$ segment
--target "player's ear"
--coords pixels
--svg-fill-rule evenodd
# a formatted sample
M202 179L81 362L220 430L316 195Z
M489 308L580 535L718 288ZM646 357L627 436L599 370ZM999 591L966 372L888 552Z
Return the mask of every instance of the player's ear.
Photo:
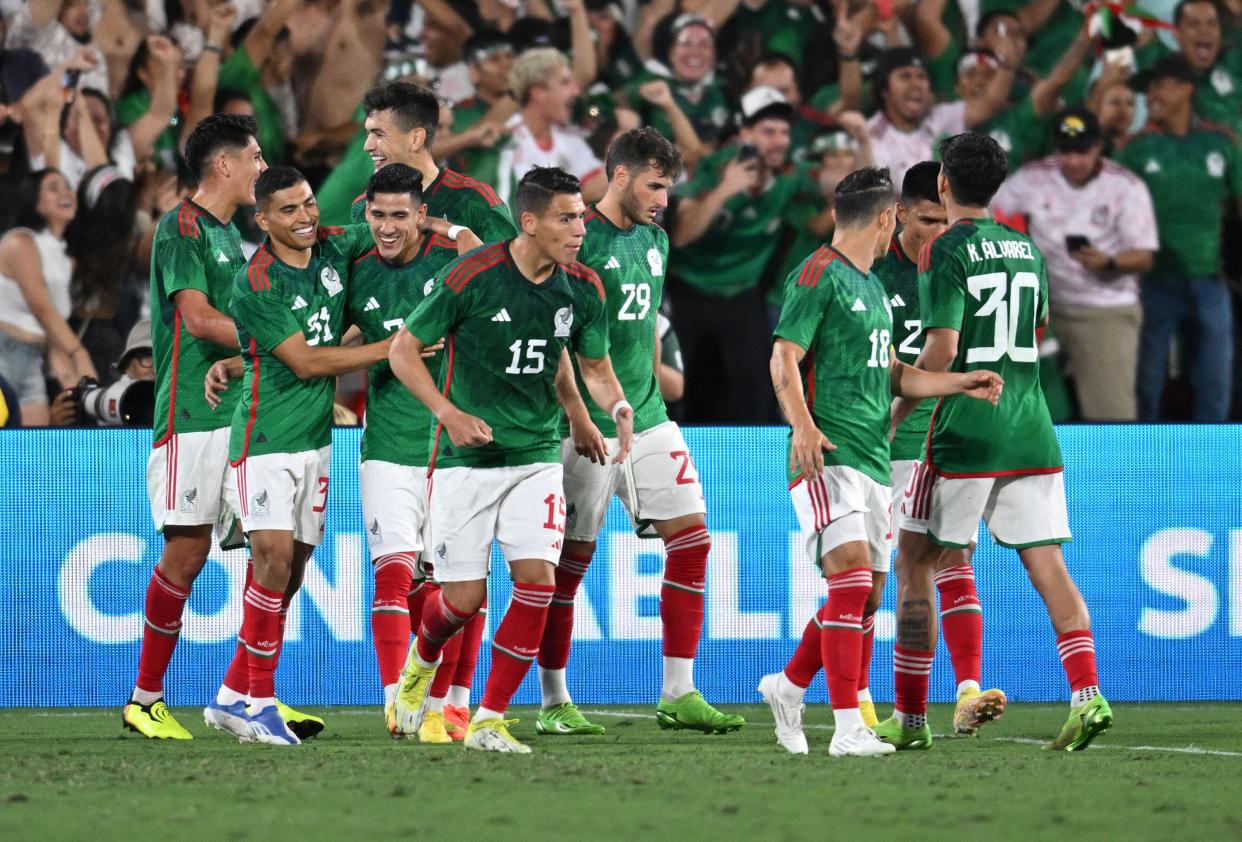
M942 167L941 171L937 177L937 188L938 194L941 198L943 205L945 197L950 195L949 184Z
M265 233L270 233L270 226L265 214L260 210L256 209L254 216L257 226Z
M415 213L416 227L420 229L422 228L426 220L427 214L427 205L420 203Z

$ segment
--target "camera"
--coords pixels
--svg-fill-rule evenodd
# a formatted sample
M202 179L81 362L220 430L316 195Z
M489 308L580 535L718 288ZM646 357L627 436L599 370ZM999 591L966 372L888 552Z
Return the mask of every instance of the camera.
M760 156L757 146L751 143L743 143L739 145L739 150L736 159L740 162L746 162L757 161Z
M150 380L137 380L123 375L118 381L106 387L93 378L83 377L71 391L77 414L76 423L80 425L150 427L153 423L155 384Z

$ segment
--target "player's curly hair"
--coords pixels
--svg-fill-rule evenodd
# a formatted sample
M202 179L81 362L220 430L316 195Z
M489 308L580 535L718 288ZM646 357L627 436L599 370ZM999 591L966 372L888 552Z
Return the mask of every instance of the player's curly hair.
M684 168L683 160L677 148L654 128L642 127L625 132L614 139L608 149L606 157L606 175L610 181L617 166L624 166L633 176L652 167L661 175L676 180Z
M545 211L556 194L569 195L581 193L581 183L577 177L557 167L535 167L525 174L519 183L516 192L514 202L516 214L519 218L527 212L540 217Z
M896 202L896 194L888 168L864 167L849 174L839 182L834 191L834 207L837 226L844 228L864 226L871 223L886 206L890 207Z
M994 138L980 133L969 131L944 139L940 145L940 155L942 167L954 199L960 204L970 207L986 208L1006 177L1008 169L1007 155Z
M365 193L367 202L373 201L376 194L408 194L411 198L412 203L416 206L422 203L423 191L423 179L421 171L400 163L391 163L376 171L369 179Z
M222 151L239 151L247 146L251 138L257 136L257 128L255 120L251 116L232 114L213 114L200 121L190 133L185 146L185 160L191 172L201 181L211 160Z
M426 88L405 81L390 81L378 85L368 90L363 99L363 107L366 114L392 110L397 128L403 132L409 132L416 128L422 128L426 133L425 147L431 149L439 122L440 104L436 95Z

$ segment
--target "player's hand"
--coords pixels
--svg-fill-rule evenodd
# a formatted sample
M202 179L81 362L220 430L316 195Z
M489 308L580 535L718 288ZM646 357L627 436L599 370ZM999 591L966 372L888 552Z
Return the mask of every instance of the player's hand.
M986 401L996 407L1003 391L1003 380L998 373L989 370L978 370L960 374L962 393L973 398Z
M808 480L821 476L824 469L824 452L837 449L815 425L808 425L794 429L791 441L790 468Z
M441 423L447 431L453 444L459 447L477 447L485 445L492 441L492 431L489 425L481 419L458 410L454 410L441 419Z
M618 452L612 460L614 464L621 464L628 456L632 446L634 417L632 408L627 406L616 413L616 431L619 444Z
M579 418L569 417L570 435L576 454L589 458L591 462L602 465L607 464L608 458L606 441L602 433L584 411Z
M445 345L445 339L442 337L434 343L423 347L420 355L422 358L427 359L434 357L438 352L444 349Z
M214 411L222 402L221 394L228 388L229 380L229 371L225 360L221 360L212 365L205 377L204 385L206 402Z

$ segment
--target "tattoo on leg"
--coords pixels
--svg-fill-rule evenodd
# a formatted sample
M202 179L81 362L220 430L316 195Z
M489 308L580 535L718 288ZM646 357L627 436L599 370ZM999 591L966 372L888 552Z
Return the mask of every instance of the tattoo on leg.
M900 606L896 643L906 648L927 651L931 648L930 634L931 612L930 600L916 599L902 602Z

